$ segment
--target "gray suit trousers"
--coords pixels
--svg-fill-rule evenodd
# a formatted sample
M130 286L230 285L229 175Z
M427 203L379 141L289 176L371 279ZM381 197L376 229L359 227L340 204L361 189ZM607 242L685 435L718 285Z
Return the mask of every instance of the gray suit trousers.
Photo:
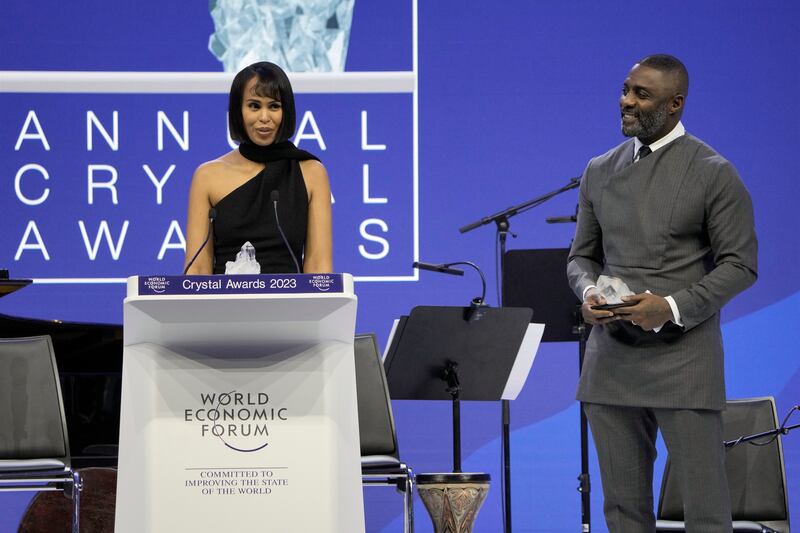
M662 432L675 472L679 475L687 533L726 533L732 531L729 491L726 476L721 414L719 411L630 407L585 403L584 408L590 424L599 459L604 497L604 512L610 533L655 533L652 486L654 461L656 457L656 436L659 428Z

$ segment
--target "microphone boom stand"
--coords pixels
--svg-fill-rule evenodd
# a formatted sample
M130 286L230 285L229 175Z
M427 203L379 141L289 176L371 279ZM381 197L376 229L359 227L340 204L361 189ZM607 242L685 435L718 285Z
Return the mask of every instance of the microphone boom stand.
M791 426L783 426L770 430L756 434L753 434L748 436L744 436L731 440L722 442L726 448L732 448L742 443L745 443L766 437L775 436L779 434L784 435L788 434L790 431L799 428L800 424L796 424Z
M496 226L497 237L500 245L500 280L504 271L504 265L507 235L510 228L509 219L523 212L538 206L558 195L580 186L580 178L576 177L570 179L568 184L560 188L522 203L485 217L459 228L459 232L463 234L484 225L494 222ZM505 533L511 533L511 495L510 464L510 402L502 399L501 403L502 415L502 439L503 473L504 529ZM502 306L502 301L498 304Z

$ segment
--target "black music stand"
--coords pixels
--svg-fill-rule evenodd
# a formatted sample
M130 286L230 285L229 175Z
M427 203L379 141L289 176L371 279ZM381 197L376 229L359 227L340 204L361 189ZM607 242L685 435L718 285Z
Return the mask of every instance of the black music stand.
M461 473L460 399L492 401L514 399L528 373L530 365L515 367L533 314L530 308L496 308L482 307L477 311L470 307L442 307L420 306L412 309L410 315L401 317L393 333L384 363L391 397L395 399L430 400L453 400L453 473L416 474L417 490L438 531L448 524L459 523L465 531L472 531L472 524L488 492L490 477L487 473ZM459 508L464 513L456 516L455 509L441 501L460 501ZM507 387L513 374L515 386Z
M384 362L391 399L434 400L453 400L453 471L457 474L461 472L460 427L460 400L496 401L501 400L532 316L531 308L483 308L480 319L467 319L470 307L450 307L418 306L406 317L401 317L395 330Z
M502 286L503 290L503 300L507 305L526 306L535 310L538 321L546 324L542 342L579 342L579 375L582 368L586 342L591 327L583 323L580 308L581 303L569 285L566 274L566 268L569 252L567 248L554 249L512 250L506 253L504 262L505 266ZM582 525L584 533L589 533L591 524L589 463L588 454L588 424L585 414L581 407L580 416L581 469L578 490L581 495Z
M566 271L569 248L557 248L555 249L524 249L507 251L505 258L505 268L502 283L504 305L523 307L529 307L535 311L537 321L546 324L542 342L576 342L580 340L580 333L576 330L577 318L576 314L581 303L572 290L567 280Z

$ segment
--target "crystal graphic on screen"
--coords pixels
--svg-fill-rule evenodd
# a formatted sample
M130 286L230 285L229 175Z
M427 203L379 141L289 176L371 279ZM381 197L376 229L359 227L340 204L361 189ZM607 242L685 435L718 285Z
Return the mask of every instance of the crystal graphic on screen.
M210 0L210 12L216 28L209 41L209 49L223 64L225 72L236 72L250 64L264 60L274 62L290 72L340 72L344 71L355 0Z

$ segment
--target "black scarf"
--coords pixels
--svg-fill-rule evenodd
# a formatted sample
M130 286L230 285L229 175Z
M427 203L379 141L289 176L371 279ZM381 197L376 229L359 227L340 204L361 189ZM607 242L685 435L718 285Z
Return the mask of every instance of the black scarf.
M304 150L299 149L289 140L275 143L265 146L260 146L250 142L241 143L239 147L240 154L247 159L255 162L264 163L268 163L283 160L292 160L301 161L313 159L319 161L318 157Z

